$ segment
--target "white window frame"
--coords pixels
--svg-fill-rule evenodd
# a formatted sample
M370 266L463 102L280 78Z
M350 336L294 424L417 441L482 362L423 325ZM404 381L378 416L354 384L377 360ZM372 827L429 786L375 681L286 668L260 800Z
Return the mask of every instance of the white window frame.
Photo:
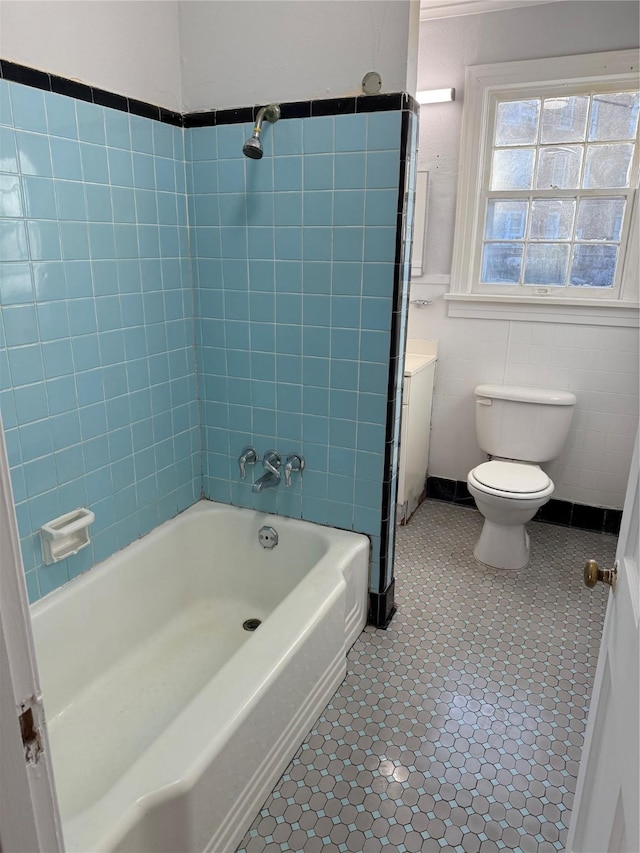
M450 290L446 295L449 316L489 319L499 318L532 321L598 324L636 327L639 319L639 206L637 185L629 190L628 203L631 207L628 229L622 240L620 252L624 254L619 273L619 288L586 295L567 294L567 288L549 288L551 292L526 294L478 292L478 259L483 238L485 197L483 186L483 172L491 153L491 124L496 96L525 97L552 95L562 91L562 84L591 86L594 91L639 86L640 50L621 51L467 67L465 79L464 104L454 246ZM635 162L640 154L636 141Z

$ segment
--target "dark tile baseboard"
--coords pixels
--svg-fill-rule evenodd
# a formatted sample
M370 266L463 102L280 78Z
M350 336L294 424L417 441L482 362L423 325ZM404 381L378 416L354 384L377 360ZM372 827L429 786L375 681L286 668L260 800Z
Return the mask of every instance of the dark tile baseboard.
M622 514L622 510L589 506L551 498L538 512L533 520L564 526L617 535L619 532ZM474 507L475 503L468 490L466 482L430 476L427 478L426 493L428 498Z
M384 592L379 593L371 591L369 593L369 606L368 623L382 629L387 628L396 612L395 599L394 595L395 587L395 580L394 578Z

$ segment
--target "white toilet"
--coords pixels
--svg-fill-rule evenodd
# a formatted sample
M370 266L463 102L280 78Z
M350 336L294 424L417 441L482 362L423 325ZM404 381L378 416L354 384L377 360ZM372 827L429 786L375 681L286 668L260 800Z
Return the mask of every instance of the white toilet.
M500 569L522 569L529 563L529 537L524 526L550 498L555 485L538 464L557 458L566 440L576 401L575 395L568 391L520 386L487 384L476 387L476 425L478 444L491 456L491 461L482 463L470 471L467 478L468 488L485 520L481 534L474 550L474 555L481 564Z

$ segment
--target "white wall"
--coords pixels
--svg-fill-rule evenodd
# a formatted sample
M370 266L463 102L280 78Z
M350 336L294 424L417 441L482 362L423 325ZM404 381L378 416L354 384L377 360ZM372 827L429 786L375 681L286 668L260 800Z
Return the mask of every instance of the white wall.
M176 0L30 0L3 0L0 4L0 55L6 59L170 109L181 110L178 8Z
M419 4L413 0L359 0L353 3L342 0L223 0L215 2L186 1L179 3L182 58L183 99L186 111L245 106L272 101L291 101L361 94L361 81L367 71L376 70L382 75L383 92L415 91L415 57L417 53L417 25Z
M622 507L638 416L638 333L635 329L546 323L448 318L443 296L451 266L464 77L466 65L638 47L639 7L638 3L591 0L587 2L563 2L421 23L417 90L456 86L456 102L421 108L419 167L430 172L430 187L425 276L412 280L412 298L432 298L433 304L423 309L410 307L409 337L439 339L439 360L434 400L429 474L463 481L469 469L485 458L475 442L473 389L479 382L509 382L573 389L579 400L569 439L561 457L546 468L556 484L556 498L597 506Z

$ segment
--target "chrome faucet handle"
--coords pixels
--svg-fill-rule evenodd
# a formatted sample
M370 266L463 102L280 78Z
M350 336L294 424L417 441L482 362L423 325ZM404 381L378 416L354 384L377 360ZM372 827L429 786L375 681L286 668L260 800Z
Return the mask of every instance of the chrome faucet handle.
M246 479L246 464L253 465L258 461L258 454L254 447L246 446L242 451L238 459L241 479Z
M278 478L281 476L279 469L281 464L281 455L275 450L270 450L265 453L262 461L265 469L270 472Z
M288 455L284 466L285 478L285 486L287 487L291 486L291 476L292 472L299 472L302 480L302 472L305 466L305 461L303 456L299 454L293 453Z

